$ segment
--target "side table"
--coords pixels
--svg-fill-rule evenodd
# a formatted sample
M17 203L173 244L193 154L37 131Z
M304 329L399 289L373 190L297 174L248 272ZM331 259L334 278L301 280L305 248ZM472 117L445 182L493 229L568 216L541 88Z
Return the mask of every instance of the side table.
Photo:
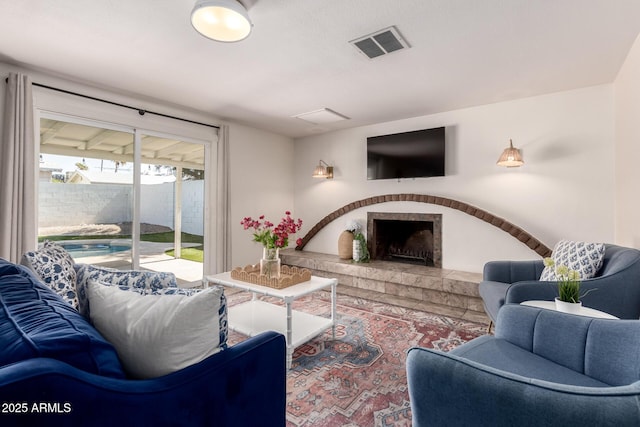
M611 319L618 319L618 317L612 315L605 312L590 308L586 307L580 307L575 314L577 315L589 317ZM522 305L548 309L557 311L554 301L532 300L521 302L521 306Z

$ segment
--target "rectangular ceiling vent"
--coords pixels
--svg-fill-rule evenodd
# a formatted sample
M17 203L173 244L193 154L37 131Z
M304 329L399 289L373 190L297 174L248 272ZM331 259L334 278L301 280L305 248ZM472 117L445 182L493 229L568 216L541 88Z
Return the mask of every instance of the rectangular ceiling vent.
M372 59L389 53L411 47L409 45L400 34L395 26L392 26L349 42L356 47L359 51L370 59Z

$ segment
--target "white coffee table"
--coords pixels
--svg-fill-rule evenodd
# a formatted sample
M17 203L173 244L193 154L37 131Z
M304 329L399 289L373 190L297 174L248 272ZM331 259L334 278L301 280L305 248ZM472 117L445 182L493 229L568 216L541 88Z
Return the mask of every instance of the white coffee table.
M251 337L267 330L277 331L285 335L287 346L286 362L288 370L291 366L293 352L295 348L322 333L331 326L334 339L335 337L336 303L336 288L338 280L311 276L311 280L282 289L277 289L232 279L230 272L211 275L205 277L206 282L232 287L253 293L253 298L249 301L228 308L228 328ZM291 309L295 299L329 287L331 288L331 319ZM285 303L284 307L259 300L258 295L270 296L280 299Z
M618 317L612 315L605 312L590 308L586 307L579 307L576 312L571 314L589 317L611 319L618 319ZM557 311L556 308L555 301L530 300L520 303L523 305L535 307L548 309Z

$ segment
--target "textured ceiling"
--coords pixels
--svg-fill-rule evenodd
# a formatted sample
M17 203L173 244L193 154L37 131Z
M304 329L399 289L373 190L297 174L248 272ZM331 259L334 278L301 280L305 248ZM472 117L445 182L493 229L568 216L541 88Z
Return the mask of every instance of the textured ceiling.
M0 61L49 72L117 91L145 96L294 137L332 130L417 116L553 92L612 82L640 30L640 0L371 0L244 0L255 27L251 35L241 43L215 43L195 33L188 20L195 0L55 0L0 0ZM370 61L348 42L394 24L411 47ZM292 116L324 108L329 108L351 119L315 126Z

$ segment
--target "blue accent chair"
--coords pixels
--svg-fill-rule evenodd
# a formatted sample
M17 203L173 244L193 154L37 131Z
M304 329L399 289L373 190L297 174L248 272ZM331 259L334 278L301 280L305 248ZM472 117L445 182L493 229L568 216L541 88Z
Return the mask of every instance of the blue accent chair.
M607 243L602 266L595 277L581 281L581 292L592 291L582 298L583 305L611 314L622 319L640 319L640 250L609 244ZM528 300L553 300L557 295L557 282L541 282L539 278L544 268L542 259L532 261L493 261L484 265L483 280L479 285L479 291L487 314L495 324L499 309L505 304L522 302Z
M447 353L425 348L413 348L409 350L406 365L413 422L413 427L434 426L537 426L640 426L640 321L596 319L532 307L509 304L500 309L496 325L495 335L485 335L468 342Z

